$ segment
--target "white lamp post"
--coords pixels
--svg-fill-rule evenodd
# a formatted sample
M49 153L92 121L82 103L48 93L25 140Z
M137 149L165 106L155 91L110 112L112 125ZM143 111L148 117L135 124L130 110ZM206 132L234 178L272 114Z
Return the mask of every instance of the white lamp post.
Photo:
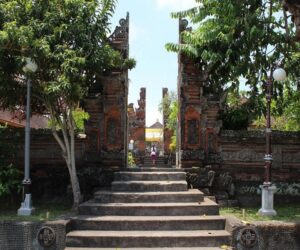
M274 201L274 194L276 191L276 187L271 182L271 172L272 160L271 137L272 130L271 129L271 121L270 108L272 96L272 87L273 83L272 79L272 75L270 74L267 84L267 92L266 96L267 104L266 109L267 107L266 122L266 153L264 157L265 163L265 171L264 182L261 187L262 191L262 206L259 212L260 215L273 216L277 214L273 207ZM273 73L274 80L279 81L284 81L286 77L286 73L284 69L278 67Z
M18 210L18 215L27 216L31 215L33 211L30 189L31 184L30 173L30 112L31 84L30 73L32 73L36 72L37 68L37 66L35 62L30 58L26 58L26 64L23 68L24 73L26 74L27 80L27 91L26 114L26 120L25 135L25 139L24 172L24 178L22 184L23 184L24 196L24 202L21 203L21 207Z

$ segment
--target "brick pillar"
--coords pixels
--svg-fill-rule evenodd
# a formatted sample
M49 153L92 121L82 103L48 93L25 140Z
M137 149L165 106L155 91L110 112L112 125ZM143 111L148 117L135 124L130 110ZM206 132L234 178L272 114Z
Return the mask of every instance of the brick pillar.
M180 158L179 163L181 167L202 166L209 163L212 164L218 164L219 147L218 143L219 131L222 123L218 120L219 106L219 100L217 96L207 89L208 75L202 69L197 62L197 59L192 59L181 53L178 54L178 87L179 109L179 141ZM180 20L179 28L179 32L187 31L191 31L191 28L187 28L188 24L187 20ZM182 42L181 36L179 41Z
M97 166L106 167L112 167L116 166L121 167L125 167L127 162L126 155L128 137L127 139L128 123L127 113L128 91L128 70L115 69L102 75L99 80L90 90L89 95L84 101L84 109L90 114L90 118L86 124L85 129L87 137L86 152L86 162L97 164ZM119 50L124 58L128 58L129 50L129 15L128 13L126 19L121 19L118 26L109 38L112 46L117 50Z
M140 98L138 101L138 108L134 110L133 105L134 104L130 104L130 106L128 110L129 124L129 130L128 143L131 140L135 141L134 142L134 148L133 150L135 159L137 164L143 164L144 161L146 145L145 142L146 112L146 88L141 88L140 91Z

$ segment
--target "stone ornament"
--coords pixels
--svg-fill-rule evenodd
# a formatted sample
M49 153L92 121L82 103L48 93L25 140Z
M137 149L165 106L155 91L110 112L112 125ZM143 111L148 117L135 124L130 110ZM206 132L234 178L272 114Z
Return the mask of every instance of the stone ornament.
M37 238L39 243L42 247L48 247L52 246L55 242L56 238L56 235L54 229L51 229L53 228L47 226L43 226L38 232L37 234Z
M127 13L126 19L122 18L119 22L119 26L116 27L114 31L110 37L111 42L112 41L117 40L126 40L128 39L129 29L129 13Z
M295 24L296 28L296 40L299 41L300 39L300 5L299 1L295 0L282 0L283 7L292 14L292 20Z
M258 238L256 230L252 227L248 227L250 226L243 228L239 233L237 239L238 237L238 241L242 244L241 245L247 248L251 248L255 246L258 240Z

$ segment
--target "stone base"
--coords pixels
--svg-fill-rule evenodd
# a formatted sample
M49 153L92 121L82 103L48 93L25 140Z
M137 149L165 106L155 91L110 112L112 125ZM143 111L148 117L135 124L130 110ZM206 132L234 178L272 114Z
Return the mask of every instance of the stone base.
M262 190L262 208L258 211L259 215L264 216L273 216L277 215L276 211L273 209L274 193L276 192L276 188L274 185L268 184L260 186Z
M31 194L27 194L26 193L24 202L21 203L21 207L18 210L18 215L21 216L29 216L33 214L31 213L33 213L35 209L32 206Z

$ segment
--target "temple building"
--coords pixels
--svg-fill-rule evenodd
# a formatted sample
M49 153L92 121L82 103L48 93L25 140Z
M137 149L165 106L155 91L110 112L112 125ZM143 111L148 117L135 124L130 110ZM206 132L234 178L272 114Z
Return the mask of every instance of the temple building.
M145 129L146 151L150 152L151 145L155 145L158 151L163 153L163 125L159 122L158 118L157 121L153 124Z

